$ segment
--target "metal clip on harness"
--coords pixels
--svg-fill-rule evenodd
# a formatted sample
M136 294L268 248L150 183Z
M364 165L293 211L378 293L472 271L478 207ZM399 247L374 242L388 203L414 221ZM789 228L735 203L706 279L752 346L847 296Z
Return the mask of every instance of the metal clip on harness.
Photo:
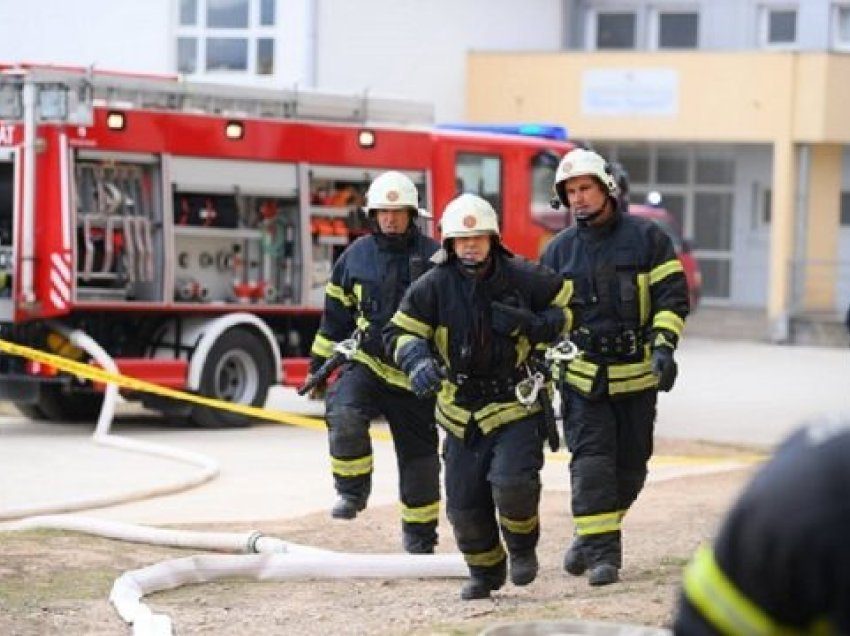
M526 365L528 376L517 384L515 389L517 400L529 409L538 399L538 395L548 378L540 371L533 372L530 366ZM578 347L569 340L562 340L545 350L544 358L547 363L563 363L572 360L578 353Z

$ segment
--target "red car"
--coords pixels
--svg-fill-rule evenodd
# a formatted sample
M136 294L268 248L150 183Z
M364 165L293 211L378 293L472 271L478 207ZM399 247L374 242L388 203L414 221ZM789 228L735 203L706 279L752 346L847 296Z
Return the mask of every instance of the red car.
M699 301L701 292L702 278L698 263L693 254L690 243L683 237L677 221L668 211L663 208L638 204L629 204L629 214L650 219L658 224L672 240L677 255L682 264L686 278L689 292L690 305L691 311L695 310Z

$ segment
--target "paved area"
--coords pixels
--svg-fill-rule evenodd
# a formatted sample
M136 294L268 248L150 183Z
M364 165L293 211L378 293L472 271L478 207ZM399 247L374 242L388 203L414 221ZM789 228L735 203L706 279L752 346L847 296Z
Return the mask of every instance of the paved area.
M329 508L334 498L327 457L326 438L322 432L269 423L249 429L217 431L175 427L156 417L138 415L138 409L122 409L125 414L117 418L111 433L124 438L163 445L203 455L218 463L219 476L204 484L177 494L144 499L145 494L174 486L198 476L203 469L171 459L96 444L91 438L92 426L34 423L18 417L0 417L0 520L16 510L55 509L81 502L137 500L84 511L87 515L127 522L150 524L239 521L246 522L292 517ZM789 347L743 342L717 342L693 338L685 341L679 354L680 378L675 391L661 396L657 429L660 436L746 444L769 448L803 420L836 412L850 413L850 397L847 390L850 353L847 349ZM397 476L390 442L375 442L376 472L372 503L389 504L396 501ZM729 469L730 463L669 462L661 458L651 466L650 480L666 479L689 473ZM566 456L563 451L548 460L543 477L546 489L564 490L568 487ZM269 405L286 411L291 405L287 392L275 392Z

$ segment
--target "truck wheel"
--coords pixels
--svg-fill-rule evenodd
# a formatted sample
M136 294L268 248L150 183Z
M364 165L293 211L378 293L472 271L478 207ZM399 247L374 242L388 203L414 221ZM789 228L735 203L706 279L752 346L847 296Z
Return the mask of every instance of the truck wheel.
M202 370L199 391L203 396L234 403L261 407L265 403L269 387L274 379L272 356L266 343L249 330L239 327L226 330L210 349ZM195 406L192 412L192 419L198 426L206 428L228 428L249 426L252 421L251 417L213 408Z
M85 422L95 422L99 416L104 398L103 394L95 393L70 393L63 391L61 386L57 384L50 384L41 386L41 393L37 407L44 415L46 419L54 421Z
M32 420L45 420L46 416L45 414L38 404L28 403L13 402L13 405L18 412L25 417Z

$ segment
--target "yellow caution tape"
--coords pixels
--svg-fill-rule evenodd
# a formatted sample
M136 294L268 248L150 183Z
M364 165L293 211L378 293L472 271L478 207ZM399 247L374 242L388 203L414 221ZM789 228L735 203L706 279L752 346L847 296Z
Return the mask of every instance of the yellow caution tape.
M324 421L305 416L219 400L181 391L105 370L101 368L0 339L0 351L12 355L25 358L48 365L81 378L105 384L114 384L126 388L154 394L265 420L316 430L327 430ZM764 460L766 456L755 454L731 455L725 456L656 456L651 459L650 464L700 464L726 462L757 463ZM373 438L386 441L392 438L388 432L378 430L370 433ZM569 454L546 453L550 459L569 460Z
M25 358L52 366L61 371L71 374L76 377L106 384L114 384L126 388L176 399L252 417L317 430L327 430L324 421L313 418L210 398L162 386L135 378L116 373L88 364L75 361L26 346L0 339L0 351L12 355Z

